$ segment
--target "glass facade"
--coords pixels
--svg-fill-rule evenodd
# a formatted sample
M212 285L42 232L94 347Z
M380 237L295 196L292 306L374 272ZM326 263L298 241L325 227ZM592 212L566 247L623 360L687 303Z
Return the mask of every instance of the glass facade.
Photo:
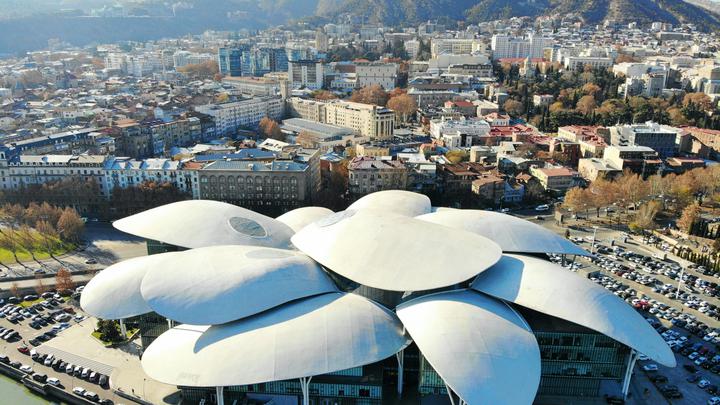
M383 396L382 367L378 364L353 368L319 376L313 377L310 383L310 401L312 405L381 405ZM226 387L224 391L224 403L231 403L236 400L240 403L253 394L265 395L294 396L300 402L302 395L299 380L295 379L240 386ZM215 388L180 387L183 395L183 403L197 404L204 399L214 404L215 398Z
M600 388L603 380L617 380L620 384L624 376L630 351L627 346L621 344L606 336L596 333L589 333L535 332L540 347L542 374L540 388L537 395L554 395L596 397L601 395Z

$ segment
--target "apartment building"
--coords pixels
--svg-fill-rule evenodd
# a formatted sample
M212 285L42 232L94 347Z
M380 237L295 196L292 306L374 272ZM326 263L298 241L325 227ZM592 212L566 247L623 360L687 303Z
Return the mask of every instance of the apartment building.
M657 152L661 158L665 158L674 156L678 149L676 144L678 141L681 130L677 128L650 122L644 124L618 125L610 128L610 136L611 144L615 146L645 146L651 148Z
M396 87L399 68L397 64L393 63L368 62L366 63L356 63L355 68L356 86L360 88L372 85L379 85L386 90L391 90Z
M387 160L374 157L355 157L348 163L349 184L349 190L352 195L359 196L379 191L388 190L403 190L407 189L408 171L402 162L395 160Z
M322 62L311 60L292 60L288 62L288 79L292 88L305 88L313 90L317 90L323 88L324 78L324 67Z
M244 95L253 97L258 96L274 96L280 93L280 82L278 79L265 77L260 78L256 77L225 77L222 81L223 85L229 88L231 95Z
M543 58L544 54L544 49L552 45L551 39L532 34L525 38L521 37L516 37L508 35L496 34L491 38L491 47L494 60L509 58L515 59L520 58L524 59L529 57L530 59Z
M453 38L434 38L431 42L431 56L434 58L442 54L470 54L475 52L481 50L484 46L481 40L477 39Z
M289 116L323 123L325 122L325 110L326 102L309 99L305 99L298 97L292 97L287 102L287 111Z
M170 121L156 120L145 121L141 123L141 131L149 134L150 149L153 156L161 156L173 146L185 146L200 141L202 133L200 119L194 117L190 117Z
M25 186L42 184L60 181L70 178L77 178L84 181L93 181L100 186L99 192L102 197L108 198L110 190L104 186L104 164L107 156L93 155L21 155L10 158L6 157L5 163L0 165L7 167L4 186L9 189L17 189Z
M372 140L382 140L391 138L393 136L395 123L395 111L381 106L341 101L339 102L330 102L325 105L325 123L353 129L362 135L368 137Z
M105 161L103 167L104 174L103 178L104 188L111 193L114 188L124 188L137 186L146 182L165 183L172 184L180 190L191 195L195 199L199 198L199 191L196 171L184 170L181 162L163 158L158 158L139 160L123 157L115 157L109 156Z
M566 167L548 167L544 168L533 166L530 169L530 175L536 178L545 190L563 193L569 189L577 185L577 181L579 178L579 173Z
M239 101L217 104L210 104L195 107L195 111L210 116L215 123L217 135L233 135L238 129L245 128L256 128L262 119L262 118L267 117L277 120L283 119L284 111L284 103L281 97L257 97Z

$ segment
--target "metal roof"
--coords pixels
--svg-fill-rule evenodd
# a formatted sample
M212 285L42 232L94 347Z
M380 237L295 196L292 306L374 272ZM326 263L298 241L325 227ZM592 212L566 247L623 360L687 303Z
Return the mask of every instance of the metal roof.
M456 290L427 295L405 302L398 307L397 314L424 356L449 387L468 404L529 404L533 402L540 381L541 369L540 353L537 341L524 320L505 303L470 290Z
M289 246L289 240L294 232L286 225L274 219L237 206L217 201L205 200L186 200L155 208L115 221L112 225L121 231L145 238L187 248L195 248L218 245L243 245L285 248ZM255 232L258 225L264 232L260 235Z
M552 253L591 256L588 252L559 235L539 225L526 220L509 215L490 211L442 208L437 211L429 214L418 216L417 219L471 232L488 238L500 245L504 252L527 253Z
M142 296L154 311L170 319L189 324L221 324L250 316L299 298L335 291L338 290L320 266L307 256L299 252L280 249L244 246L214 246L177 253L156 263L156 267L145 276L141 285Z
M370 287L395 291L417 291L445 287L468 280L496 262L501 256L501 248L490 240L472 233L437 225L392 213L368 209L364 209L356 212L348 211L340 212L308 225L292 237L293 244L321 264L344 277Z
M162 334L145 351L142 360L143 369L152 378L168 384L187 386L227 386L251 384L319 375L373 363L391 356L409 344L410 340L405 336L402 325L394 313L358 295L342 293L330 293L296 301L266 312L234 322L210 327L187 325L178 326Z
M599 332L630 347L662 364L671 367L676 365L675 356L666 343L635 309L616 296L587 279L578 276L551 262L533 257L521 255L505 255L498 263L479 275L473 283L472 288L495 297L521 305L537 311L581 325Z

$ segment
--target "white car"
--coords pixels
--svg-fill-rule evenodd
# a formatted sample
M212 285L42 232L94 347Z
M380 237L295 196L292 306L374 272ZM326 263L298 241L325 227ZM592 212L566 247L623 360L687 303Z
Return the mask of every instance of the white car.
M720 397L712 397L707 401L707 405L720 405Z
M644 366L643 365L643 370L646 371L657 371L658 369L658 368L657 364L652 363Z
M697 385L699 388L704 389L710 385L710 382L707 380L703 379L699 381Z
M73 393L77 395L82 396L86 391L84 388L80 387L74 387L73 389Z
M638 360L643 361L649 360L649 357L643 354L639 354L638 359Z
M535 211L545 211L549 210L549 206L547 204L543 204L536 207L535 206Z
M33 373L33 370L31 366L27 365L22 365L20 368L20 370L26 373Z
M52 377L51 377L47 379L46 383L55 386L60 386L61 384L59 379Z

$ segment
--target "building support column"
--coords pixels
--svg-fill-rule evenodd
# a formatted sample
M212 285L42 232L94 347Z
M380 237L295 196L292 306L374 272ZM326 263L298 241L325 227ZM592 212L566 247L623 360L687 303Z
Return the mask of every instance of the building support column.
M398 364L398 372L397 391L400 396L402 396L403 389L404 371L404 349L403 349L396 353L396 357Z
M217 405L224 405L224 400L223 391L224 387L218 386L217 388L216 386L216 391Z
M123 336L123 339L127 339L127 332L125 324L123 319L119 319L119 323L121 335Z
M300 384L303 398L302 403L304 405L308 405L310 404L309 399L309 385L312 378L313 377L302 377L298 380L300 380Z
M624 377L622 390L623 398L626 399L629 391L629 387L634 367L638 357L636 350L631 350L628 361L628 365L625 373L625 377Z
M173 328L173 324L171 319L166 319L167 321L168 328L171 329Z

